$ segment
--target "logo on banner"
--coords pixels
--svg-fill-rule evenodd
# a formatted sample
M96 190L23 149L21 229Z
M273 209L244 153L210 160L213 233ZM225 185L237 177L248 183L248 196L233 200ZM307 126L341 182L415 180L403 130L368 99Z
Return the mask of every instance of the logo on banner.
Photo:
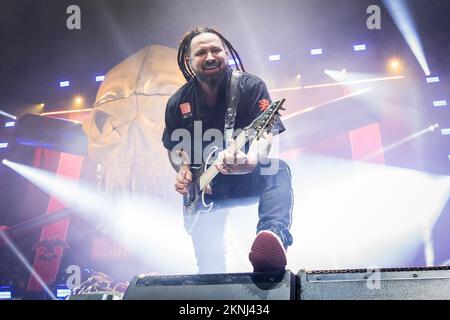
M107 237L95 237L92 243L91 252L91 260L123 260L129 258L130 255L128 251L123 247L121 245L114 242Z
M60 239L51 238L49 239L45 239L40 241L33 246L32 249L34 251L38 250L42 248L43 252L39 255L38 259L43 261L46 262L50 262L55 259L57 258L57 254L55 250L56 248L60 247L64 249L70 248L69 247L66 242Z

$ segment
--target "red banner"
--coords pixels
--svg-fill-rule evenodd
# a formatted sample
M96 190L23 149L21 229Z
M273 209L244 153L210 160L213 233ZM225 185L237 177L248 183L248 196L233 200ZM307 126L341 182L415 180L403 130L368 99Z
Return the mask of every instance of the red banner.
M68 247L66 241L70 219L65 220L46 226L42 230L40 240L33 248L36 252L34 261L33 268L40 276L46 284L50 284L54 282L58 273L63 250ZM79 179L83 161L83 157L61 153L56 175L77 180ZM51 214L64 208L64 205L59 202L56 198L51 197L47 210L47 214ZM37 280L31 275L28 285L28 291L40 291L43 289Z

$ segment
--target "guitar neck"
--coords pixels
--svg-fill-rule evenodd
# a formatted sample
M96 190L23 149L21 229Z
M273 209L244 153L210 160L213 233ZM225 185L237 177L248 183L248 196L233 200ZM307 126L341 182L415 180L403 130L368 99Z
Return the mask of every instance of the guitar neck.
M219 172L215 166L216 164L220 165L223 161L220 159L216 159L212 165L200 176L199 180L200 190L203 190L216 176ZM237 148L237 150L241 150L247 142L249 140L249 136L245 129L238 135L234 141L235 141Z
M282 99L278 101L273 103L256 119L239 134L234 141L237 150L241 150L244 145L249 141L251 136L257 137L267 128L273 119L273 118L278 112L278 110L284 110L282 106L286 99ZM202 174L196 182L200 190L204 190L207 185L214 179L219 172L214 165L221 165L223 160L221 159L216 159L212 165Z

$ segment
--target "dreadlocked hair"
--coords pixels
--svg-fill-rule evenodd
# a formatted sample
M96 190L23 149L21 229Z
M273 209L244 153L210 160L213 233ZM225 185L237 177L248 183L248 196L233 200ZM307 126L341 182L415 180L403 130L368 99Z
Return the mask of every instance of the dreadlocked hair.
M194 37L203 33L212 33L218 36L221 40L230 54L233 60L237 70L241 71L245 71L244 67L238 53L227 39L220 33L216 30L210 27L197 27L186 34L180 42L178 53L178 65L183 75L186 79L188 81L196 76L188 62L187 64L186 58L189 54L191 42Z

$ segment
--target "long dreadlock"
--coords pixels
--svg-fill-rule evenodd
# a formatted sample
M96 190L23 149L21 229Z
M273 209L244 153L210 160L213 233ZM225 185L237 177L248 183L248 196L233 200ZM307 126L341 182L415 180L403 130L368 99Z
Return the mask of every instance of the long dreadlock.
M200 34L205 33L212 33L218 36L226 47L230 53L235 65L237 70L241 71L245 71L244 67L238 53L233 47L229 41L220 33L216 30L210 27L197 27L186 34L180 42L178 53L178 65L180 69L187 81L193 78L195 75L190 65L187 63L186 58L189 54L191 42L193 38Z

